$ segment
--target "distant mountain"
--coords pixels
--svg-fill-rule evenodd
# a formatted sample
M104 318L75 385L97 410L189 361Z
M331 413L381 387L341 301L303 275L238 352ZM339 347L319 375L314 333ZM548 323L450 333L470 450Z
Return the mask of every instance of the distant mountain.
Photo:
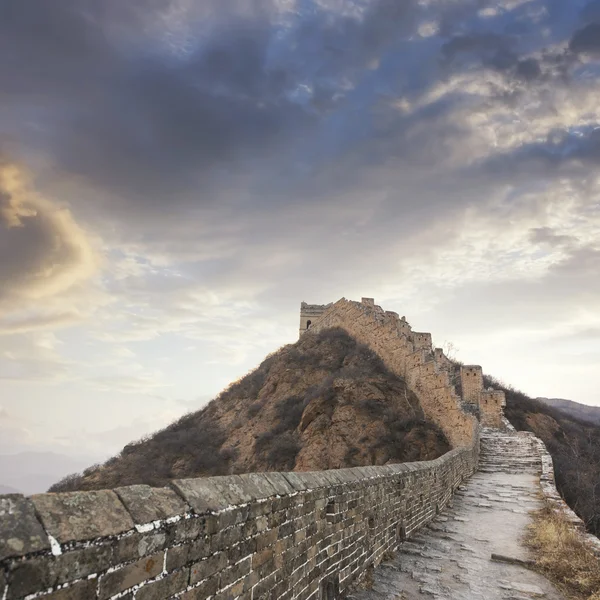
M600 425L600 407L586 405L565 399L553 398L546 398L540 397L536 399L548 405L558 409L572 417L594 424Z
M19 494L23 493L21 491L14 488L8 486L0 485L0 495L11 494Z
M80 460L61 454L50 452L24 452L11 455L0 455L0 494L9 493L22 493L26 495L45 492L48 488L66 475L81 470L90 464L90 458L84 457Z

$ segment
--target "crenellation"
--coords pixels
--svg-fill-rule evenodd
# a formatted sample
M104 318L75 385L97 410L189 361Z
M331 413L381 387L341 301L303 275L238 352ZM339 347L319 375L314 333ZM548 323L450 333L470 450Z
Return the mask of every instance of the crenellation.
M481 395L483 391L483 375L481 366L475 365L465 365L460 367L460 374L463 399L465 403L479 406Z
M425 333L413 332L413 341L415 349L419 348L420 349L430 350L432 347L432 337L431 333Z
M454 369L454 364L445 354L442 348L434 348L434 356L437 363L440 368L448 371Z
M490 427L499 429L503 428L503 419L504 415L503 410L506 404L504 391L489 389L481 392L479 406L480 418L481 422L484 427Z

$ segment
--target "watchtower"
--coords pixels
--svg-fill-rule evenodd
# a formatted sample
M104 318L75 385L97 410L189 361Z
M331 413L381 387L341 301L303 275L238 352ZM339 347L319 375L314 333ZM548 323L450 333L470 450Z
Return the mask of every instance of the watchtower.
M330 303L326 305L311 305L301 301L300 321L299 334L300 336L311 327L311 326L332 304Z

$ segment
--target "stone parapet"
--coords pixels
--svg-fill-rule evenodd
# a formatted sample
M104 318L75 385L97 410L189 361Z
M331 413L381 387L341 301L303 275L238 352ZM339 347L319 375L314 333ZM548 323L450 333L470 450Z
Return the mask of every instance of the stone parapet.
M139 484L111 491L42 494L28 498L18 495L0 496L0 597L4 600L117 600L159 600L176 597L185 600L223 599L256 600L318 600L326 586L343 593L388 551L431 520L447 504L456 488L477 469L479 448L478 437L472 447L456 449L433 461L315 472L261 473L173 481L170 488L151 488Z
M529 432L524 435L529 435L537 449L541 459L541 469L540 484L544 498L554 510L559 511L565 515L572 526L581 538L592 551L600 558L600 539L591 534L587 533L584 523L566 503L560 495L556 487L555 477L552 457L548 451L543 441Z

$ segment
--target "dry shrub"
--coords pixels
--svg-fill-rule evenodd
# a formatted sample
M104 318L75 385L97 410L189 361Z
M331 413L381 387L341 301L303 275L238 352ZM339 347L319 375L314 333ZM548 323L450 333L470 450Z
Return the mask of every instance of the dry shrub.
M595 600L600 600L600 558L596 557L563 513L554 511L549 505L535 514L534 521L530 526L526 542L536 555L536 564L546 577L557 584L568 597L576 599Z

